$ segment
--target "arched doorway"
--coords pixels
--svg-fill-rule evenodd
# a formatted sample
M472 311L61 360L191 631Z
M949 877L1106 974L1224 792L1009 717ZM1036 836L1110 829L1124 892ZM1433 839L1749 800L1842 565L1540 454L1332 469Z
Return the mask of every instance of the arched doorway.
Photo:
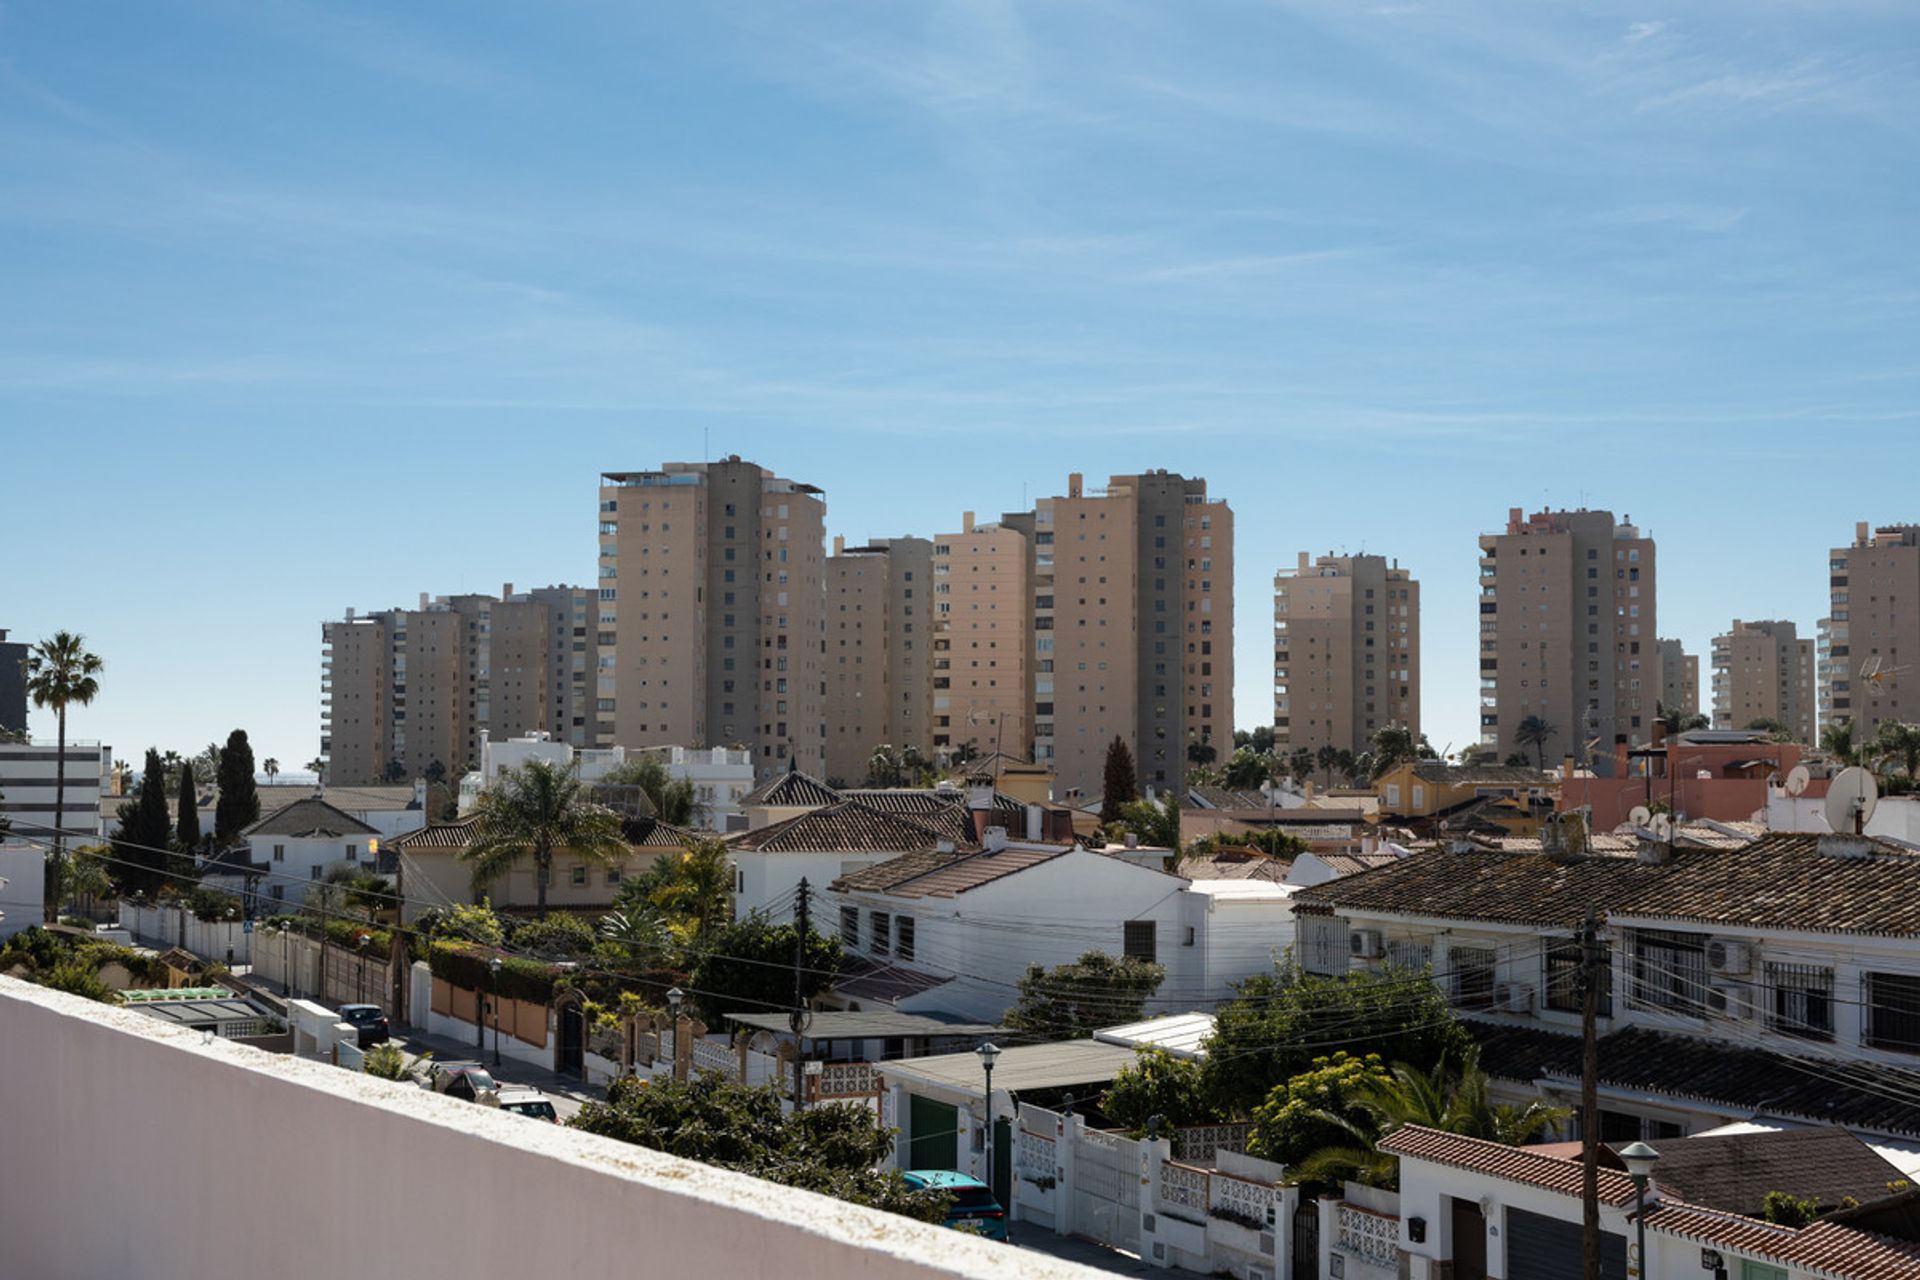
M585 1023L583 1009L584 996L579 990L571 990L556 996L556 1020L555 1071L564 1074L578 1075L583 1071L585 1046Z

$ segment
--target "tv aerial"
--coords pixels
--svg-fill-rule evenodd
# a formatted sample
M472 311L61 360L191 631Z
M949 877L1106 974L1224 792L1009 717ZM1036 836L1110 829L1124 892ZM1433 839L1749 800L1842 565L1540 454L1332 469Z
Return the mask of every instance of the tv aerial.
M1862 835L1877 805L1877 784L1869 770L1855 766L1843 769L1831 782L1825 802L1825 814L1831 830L1841 834Z
M1811 780L1810 770L1804 765L1796 765L1787 775L1784 784L1785 793L1792 797L1798 797L1804 794Z
M1911 668L1906 665L1886 666L1878 655L1873 655L1862 661L1859 673L1861 678L1876 686L1889 681L1898 674Z

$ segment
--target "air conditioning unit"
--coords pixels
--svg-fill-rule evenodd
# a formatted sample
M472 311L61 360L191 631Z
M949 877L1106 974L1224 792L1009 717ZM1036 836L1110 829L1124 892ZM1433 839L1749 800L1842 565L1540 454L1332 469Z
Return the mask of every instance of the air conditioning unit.
M1731 1020L1742 1021L1751 1020L1754 1014L1752 989L1745 983L1712 983L1706 994L1706 1007L1710 1016Z
M1354 957L1364 959L1379 959L1384 953L1384 941L1381 931L1376 929L1359 929L1351 932L1349 936L1350 954Z
M1752 946L1747 942L1717 938L1708 943L1707 958L1709 968L1714 974L1745 975L1752 970Z
M1532 985L1520 983L1496 983L1494 989L1493 1006L1495 1010L1516 1013L1531 1013L1534 1007L1535 989Z

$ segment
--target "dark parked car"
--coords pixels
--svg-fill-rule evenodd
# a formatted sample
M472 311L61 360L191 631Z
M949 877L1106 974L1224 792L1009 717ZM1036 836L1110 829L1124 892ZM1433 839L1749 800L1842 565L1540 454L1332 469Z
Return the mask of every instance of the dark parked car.
M340 1019L356 1027L358 1047L363 1048L387 1042L389 1038L389 1020L379 1006L368 1004L350 1004L341 1007L338 1011Z
M483 1065L469 1061L435 1063L424 1086L432 1091L468 1101L478 1102L489 1095L497 1095L500 1088Z

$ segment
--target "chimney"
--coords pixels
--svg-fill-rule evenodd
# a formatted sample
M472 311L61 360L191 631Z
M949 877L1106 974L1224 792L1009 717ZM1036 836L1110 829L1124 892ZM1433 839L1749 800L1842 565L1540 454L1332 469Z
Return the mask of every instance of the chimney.
M1563 759L1561 775L1562 781L1571 780L1575 775L1577 765L1574 755L1568 754Z
M1037 841L1043 838L1043 810L1039 804L1029 804L1026 808L1026 838L1031 841Z
M514 595L512 582L507 582L502 585L501 596L502 600L508 600Z
M1005 827L996 825L985 828L981 841L987 854L991 855L1003 851L1008 845L1008 834Z
M963 533L970 533L974 531L975 527L975 512L966 510L963 514L963 524L962 529Z
M1297 554L1297 569L1299 573L1304 574L1311 568L1310 553L1303 551Z
M1666 727L1663 721L1656 719L1652 722L1650 733L1650 746L1659 747L1665 743L1666 735Z
M968 789L968 803L976 839L985 840L993 813L994 789L990 783L972 783ZM1005 834L1003 830L1002 835L1003 842Z
M840 534L835 534L833 540L833 549L832 554L836 556L844 554L845 546L845 536Z
M428 785L424 779L417 779L414 784L414 804L424 811L427 806L427 793Z
M1139 839L1138 834L1132 831L1127 831L1124 836L1124 847L1130 849L1135 849L1139 847Z
M1360 845L1360 852L1364 855L1375 853L1379 843L1376 835L1369 831L1362 834Z
M1083 473L1069 473L1068 482L1068 498L1080 498L1083 494Z

